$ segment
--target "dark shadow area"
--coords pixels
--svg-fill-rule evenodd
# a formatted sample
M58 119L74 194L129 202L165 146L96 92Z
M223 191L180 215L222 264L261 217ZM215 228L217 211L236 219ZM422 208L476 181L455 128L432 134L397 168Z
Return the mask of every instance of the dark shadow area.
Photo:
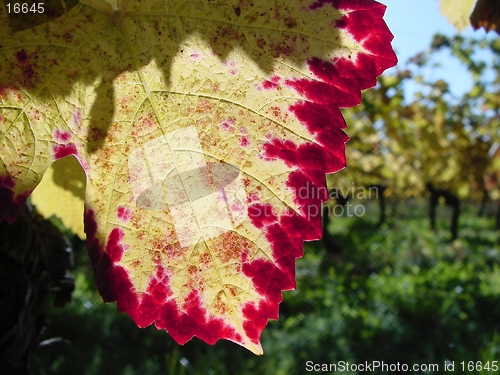
M71 248L62 233L50 222L44 219L30 207L25 205L16 221L10 225L5 221L0 224L0 373L8 375L28 375L32 355L36 351L42 333L47 325L46 317L48 304L60 307L70 302L74 286L74 278L67 273L73 262Z
M53 162L52 167L54 169L53 180L55 184L71 192L76 197L80 197L83 201L85 194L85 184L86 176L77 159L71 155L57 160Z
M427 183L426 186L427 190L431 193L429 200L429 216L432 230L436 230L436 211L440 198L444 198L444 203L452 208L452 216L450 222L451 241L457 239L458 235L458 222L460 214L460 201L458 197L450 191L443 189L435 188L432 183Z

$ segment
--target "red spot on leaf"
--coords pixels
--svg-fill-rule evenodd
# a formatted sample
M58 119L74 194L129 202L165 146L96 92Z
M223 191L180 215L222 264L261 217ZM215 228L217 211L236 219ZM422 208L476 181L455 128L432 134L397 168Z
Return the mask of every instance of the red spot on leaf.
M132 215L130 209L126 208L128 207L120 206L117 210L117 216L119 220L126 222L130 221Z
M257 202L261 201L260 200L257 194L256 193L252 193L247 196L247 203Z
M63 142L64 143L69 141L71 137L71 133L66 131L62 131L57 129L54 134L55 139L59 142Z
M232 203L230 207L231 212L233 212L238 213L243 211L243 205L239 202L235 203Z
M22 51L16 52L15 57L16 55L16 59L20 65L26 63L28 59L28 55L24 49L20 50Z
M73 33L67 32L63 35L64 40L68 43L71 43L73 41L74 35L72 34Z
M37 61L37 54L30 55L23 49L14 54L20 70L22 72L20 77L16 77L19 73L15 72L11 73L15 76L11 77L11 81L15 82L19 82L23 86L32 87L34 84L35 72L38 68Z
M240 146L242 147L246 147L250 144L250 140L248 136L242 136L244 137L240 137L239 142Z
M146 127L151 128L154 126L154 119L153 121L154 116L152 112L151 112L145 117L141 117L140 122L146 126Z
M295 54L298 49L297 36L294 35L292 36L284 34L278 42L274 43L270 43L270 47L274 50L274 57L277 58L281 56L291 56Z
M64 145L55 145L53 149L54 155L54 157L56 160L64 157L69 155L73 155L77 156L78 154L76 146L72 143Z

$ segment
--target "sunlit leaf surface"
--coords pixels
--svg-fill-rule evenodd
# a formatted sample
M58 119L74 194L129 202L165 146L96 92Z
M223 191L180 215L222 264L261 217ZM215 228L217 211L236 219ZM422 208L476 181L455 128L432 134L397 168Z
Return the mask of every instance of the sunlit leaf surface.
M386 7L371 0L245 0L119 1L112 4L96 0L81 3L59 18L17 33L11 31L4 6L0 8L0 217L11 222L52 161L74 154L86 173L85 226L89 251L99 290L105 301L114 301L142 328L154 323L181 344L196 336L213 345L220 338L232 340L261 355L260 334L269 319L277 319L282 290L295 288L294 263L302 254L303 241L321 237L321 203L326 199L325 176L344 167L345 124L339 108L358 105L361 90L374 85L376 77L397 62L390 46L392 36L382 19Z

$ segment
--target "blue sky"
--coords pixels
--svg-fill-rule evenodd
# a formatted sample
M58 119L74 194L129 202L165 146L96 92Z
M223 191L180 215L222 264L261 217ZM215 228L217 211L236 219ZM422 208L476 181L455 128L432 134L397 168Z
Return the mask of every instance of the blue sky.
M407 59L424 50L429 46L433 35L438 32L449 36L456 35L457 32L440 13L438 0L377 0L387 6L385 20L395 37L393 42L393 46L399 58L399 64L403 65ZM428 72L435 79L441 78L450 83L452 92L459 94L470 88L471 83L464 71L455 60L447 58L447 55L440 55L439 60L442 65L442 69L435 69ZM470 27L462 33L462 35L479 38L484 36L485 32L481 30L475 31Z

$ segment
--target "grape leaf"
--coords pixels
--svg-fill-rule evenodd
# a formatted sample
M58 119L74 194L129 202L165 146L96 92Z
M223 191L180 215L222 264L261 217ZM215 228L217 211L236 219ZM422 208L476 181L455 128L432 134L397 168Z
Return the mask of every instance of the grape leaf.
M118 309L129 314L140 328L154 323L182 344L195 336L213 345L220 338L234 341L261 355L260 335L269 319L277 319L282 290L295 288L294 263L302 254L303 241L321 238L321 203L327 199L325 175L345 167L345 124L339 108L358 105L361 90L373 86L377 76L397 62L389 42L393 39L382 18L386 7L372 0L190 0L155 0L106 2L95 0L81 2L62 17L16 34L9 30L5 8L0 9L0 217L12 223L21 206L53 161L74 154L87 174L84 218L88 249L100 294L105 301L117 301Z
M440 10L442 15L448 19L448 20L458 31L462 31L467 28L470 24L469 18L476 2L476 0L438 0L440 3Z

